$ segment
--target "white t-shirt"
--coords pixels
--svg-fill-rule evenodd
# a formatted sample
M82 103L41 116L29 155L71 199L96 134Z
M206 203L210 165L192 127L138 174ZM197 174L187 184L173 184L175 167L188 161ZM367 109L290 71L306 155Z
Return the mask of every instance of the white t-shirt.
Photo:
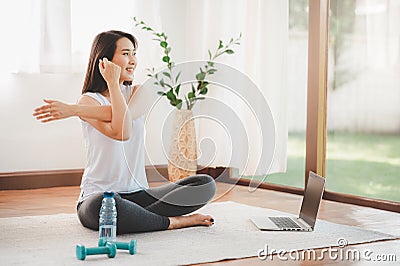
M119 192L132 192L146 188L148 188L148 184L145 171L144 152L145 137L144 116L132 120L132 133L129 140L123 141L115 140L105 135L86 122L82 120L82 127L87 160L81 183L81 193L79 197L78 202L82 201L92 194L98 192L110 191ZM102 105L111 105L107 98L100 93L93 93L89 92L84 94L98 101ZM132 86L123 86L122 92L127 102L132 94Z

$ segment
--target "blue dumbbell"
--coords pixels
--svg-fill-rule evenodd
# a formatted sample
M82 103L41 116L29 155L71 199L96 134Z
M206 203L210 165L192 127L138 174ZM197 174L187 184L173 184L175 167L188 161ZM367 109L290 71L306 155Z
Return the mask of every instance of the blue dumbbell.
M115 244L107 242L105 245L100 247L86 248L82 245L77 245L76 248L76 255L79 260L85 260L86 256L89 255L106 254L110 258L114 258L116 255L116 250L117 248Z
M128 243L129 242L111 242L116 244L117 249L128 250L131 255L134 255L136 252L137 242L136 240L132 240ZM98 242L98 246L101 247L106 245L107 241L105 238L100 238Z

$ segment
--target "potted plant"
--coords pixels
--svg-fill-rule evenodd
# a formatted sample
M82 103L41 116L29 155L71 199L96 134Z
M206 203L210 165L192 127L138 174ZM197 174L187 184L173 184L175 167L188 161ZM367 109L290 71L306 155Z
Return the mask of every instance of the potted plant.
M196 82L191 84L191 88L183 98L180 93L182 84L180 81L181 72L173 71L175 65L171 58L171 47L168 42L168 36L163 32L157 32L143 21L139 21L135 16L134 20L135 26L152 34L154 38L153 40L157 41L163 51L162 61L167 67L162 71L156 72L154 68L147 69L149 77L155 79L154 84L163 89L157 92L162 97L166 97L170 104L176 109L175 113L172 137L170 145L168 164L168 173L170 181L175 181L188 176L196 174L197 166L196 136L192 109L196 102L200 100L204 100L208 90L209 83L205 77L213 74L218 71L214 63L215 59L224 54L234 54L233 45L240 45L241 33L237 39L232 38L225 44L220 40L217 48L213 54L210 49L208 52L209 58L203 67L200 67L199 71L195 76Z

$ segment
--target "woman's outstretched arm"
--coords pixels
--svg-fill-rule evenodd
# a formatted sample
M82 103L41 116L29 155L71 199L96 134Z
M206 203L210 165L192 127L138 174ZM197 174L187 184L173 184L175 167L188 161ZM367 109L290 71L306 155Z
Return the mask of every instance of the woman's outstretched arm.
M58 100L44 99L42 100L46 103L34 109L33 116L38 120L44 123L57 120L65 119L70 117L77 116L84 120L89 119L93 119L105 122L110 122L112 115L112 106L99 106L79 104L68 104ZM139 86L135 85L132 91L129 101L130 103Z
M80 98L77 105L69 105L59 101L53 100L45 100L46 104L35 109L34 114L35 117L43 122L47 122L62 119L73 116L79 116L98 130L109 137L118 140L126 140L130 138L132 123L132 118L128 106L120 88L120 84L118 83L120 74L120 67L105 58L99 61L100 72L107 83L108 88L110 95L111 106L101 106L96 100L84 95Z
M77 116L84 120L89 119L93 119L105 122L110 122L112 114L111 113L111 106L100 106L77 104L69 104L56 100L44 99L45 104L34 109L33 117L34 115L38 121L39 120L44 123L57 120L68 118L73 116Z

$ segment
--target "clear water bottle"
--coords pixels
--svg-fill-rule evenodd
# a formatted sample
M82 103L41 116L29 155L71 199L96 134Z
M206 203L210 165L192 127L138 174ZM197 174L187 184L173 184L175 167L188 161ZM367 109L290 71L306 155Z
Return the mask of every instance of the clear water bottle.
M117 219L117 212L114 197L114 192L104 192L104 196L100 210L99 227L99 238L104 238L110 242L116 242Z

